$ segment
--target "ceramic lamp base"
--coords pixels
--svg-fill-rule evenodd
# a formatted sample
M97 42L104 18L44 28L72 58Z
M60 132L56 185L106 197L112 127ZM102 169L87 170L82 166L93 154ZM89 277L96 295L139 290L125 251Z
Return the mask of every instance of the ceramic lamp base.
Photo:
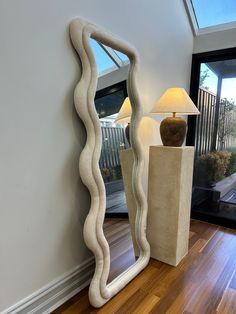
M160 132L162 141L164 146L182 147L186 134L187 126L186 122L183 118L177 117L169 117L162 120L160 127Z

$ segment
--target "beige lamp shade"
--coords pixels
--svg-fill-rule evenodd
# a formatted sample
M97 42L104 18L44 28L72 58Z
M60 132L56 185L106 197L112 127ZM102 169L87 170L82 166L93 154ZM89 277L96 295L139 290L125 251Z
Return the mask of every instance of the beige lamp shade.
M195 105L192 101L187 93L184 88L168 88L154 106L151 111L151 113L159 114L176 113L184 114L189 115L196 115L200 114L199 110L197 109Z
M126 124L130 122L130 118L132 113L132 110L130 101L128 97L126 97L119 112L117 117L115 121L115 123L120 124Z

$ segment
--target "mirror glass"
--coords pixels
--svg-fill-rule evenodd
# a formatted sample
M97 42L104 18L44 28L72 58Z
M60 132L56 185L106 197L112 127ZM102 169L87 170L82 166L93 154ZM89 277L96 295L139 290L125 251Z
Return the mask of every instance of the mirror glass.
M126 106L126 119L120 119L120 111L126 98L129 106L129 101L127 97L126 81L128 76L129 66L129 60L126 55L102 44L91 38L90 42L96 61L98 76L97 92L95 98L95 106L100 121L102 134L102 146L99 164L106 191L106 211L104 223L104 233L109 245L111 261L108 283L110 282L128 268L135 263L138 253L137 245L135 243L134 231L135 215L135 205L132 192L132 176L133 154L130 146L126 129L130 121L131 107Z

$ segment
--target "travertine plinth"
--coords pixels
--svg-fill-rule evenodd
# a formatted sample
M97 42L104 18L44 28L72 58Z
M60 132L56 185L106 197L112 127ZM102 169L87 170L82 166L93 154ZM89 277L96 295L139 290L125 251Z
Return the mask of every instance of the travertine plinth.
M136 205L135 200L133 195L132 184L133 159L133 153L132 149L131 149L120 150L119 155L121 164L123 181L124 183L124 188L126 197L128 212L129 220L131 231L132 239L134 248L135 256L139 256L139 251L135 238L135 227L136 209Z
M188 251L189 227L190 223L190 210L192 190L193 161L194 155L194 148L186 146L182 147L154 146L150 146L149 167L148 214L147 234L147 238L151 247L151 257L174 266L178 264Z

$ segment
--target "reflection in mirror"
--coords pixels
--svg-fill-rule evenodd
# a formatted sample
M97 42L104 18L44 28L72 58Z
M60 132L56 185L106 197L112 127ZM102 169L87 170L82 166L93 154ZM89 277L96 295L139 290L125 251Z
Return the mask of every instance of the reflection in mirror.
M96 61L98 76L98 80L97 91L95 99L95 105L101 125L102 141L102 147L99 165L104 182L106 191L106 213L103 227L105 236L109 244L111 261L108 283L110 282L128 268L135 263L138 252L135 242L134 228L135 218L135 205L132 192L132 180L133 154L129 142L127 125L129 125L131 114L131 106L127 97L126 82L129 70L129 60L127 56L90 38L90 41Z
M84 239L88 248L94 253L96 265L94 275L90 283L89 292L89 299L91 304L97 308L103 305L122 289L146 267L150 258L150 247L146 237L147 203L143 189L142 180L144 161L144 151L137 133L142 114L142 109L136 81L139 63L139 58L136 49L126 42L114 36L102 28L78 17L70 23L70 34L73 45L80 58L82 71L80 80L75 88L74 99L76 109L86 128L87 136L85 146L80 155L79 168L82 181L89 190L91 197L91 205L84 224ZM101 156L102 139L101 124L94 103L94 98L96 91L96 85L98 77L96 69L96 63L89 38L93 38L98 41L120 51L128 56L130 63L127 86L132 105L132 113L130 130L132 149L124 149L125 140L121 141L119 152L120 165L122 170L124 188L128 212L131 218L130 211L135 210L136 220L134 225L130 219L131 232L135 225L135 232L140 254L133 253L133 261L129 267L125 265L119 268L114 268L119 262L113 252L117 245L117 236L122 233L123 227L116 233L114 224L110 223L110 240L106 240L104 233L104 219L106 208L106 190L99 166L99 160ZM112 59L120 76L128 62L125 56L104 46ZM105 82L107 87L123 80L118 78L115 83L113 76L108 67L106 74L100 75L97 87L98 93ZM111 275L109 279L116 278L107 284L110 269L117 269L119 276ZM126 162L122 162L125 152L131 152L131 158L125 158ZM130 247L126 250L121 249L121 256L126 254ZM127 233L118 241L123 244ZM112 268L110 258L112 254ZM138 256L136 262L134 255ZM129 167L129 162L134 165ZM136 202L131 202L133 197ZM110 115L105 113L105 117ZM130 182L132 176L132 185Z

